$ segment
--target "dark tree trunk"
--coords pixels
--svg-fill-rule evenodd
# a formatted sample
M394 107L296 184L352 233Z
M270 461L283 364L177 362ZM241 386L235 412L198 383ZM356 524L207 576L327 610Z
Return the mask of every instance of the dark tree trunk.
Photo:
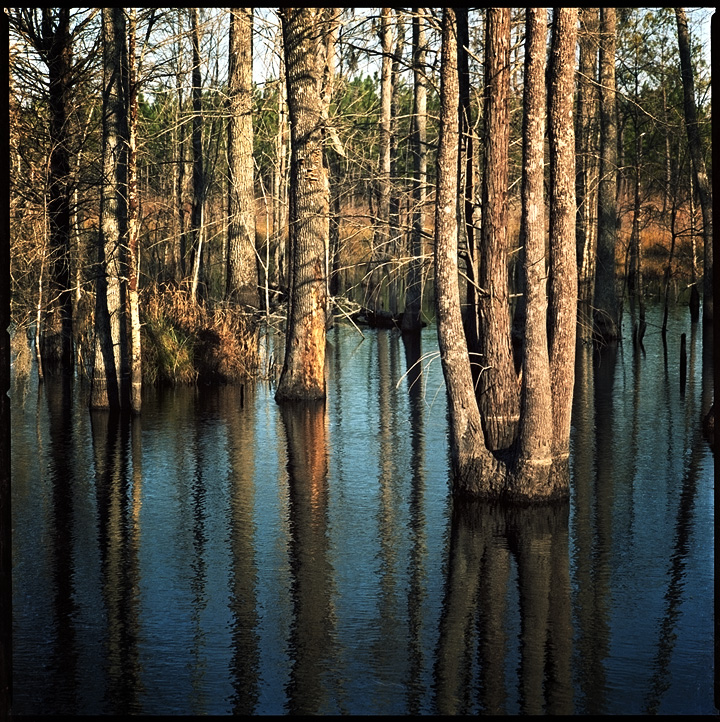
M601 132L600 139L601 160L599 190L597 257L594 310L594 325L596 337L603 343L617 341L620 333L619 302L616 285L616 253L618 208L617 203L617 117L615 71L616 19L615 8L600 8L600 59L599 63Z
M709 322L713 321L713 240L712 193L705 165L702 140L699 131L694 92L694 83L689 33L684 8L676 8L679 47L684 95L684 109L689 149L700 201L703 220L704 254L703 289L703 320Z

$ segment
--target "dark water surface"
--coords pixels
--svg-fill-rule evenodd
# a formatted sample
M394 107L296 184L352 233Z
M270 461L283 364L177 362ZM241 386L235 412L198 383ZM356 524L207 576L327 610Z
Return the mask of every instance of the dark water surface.
M713 713L714 460L698 424L713 395L711 362L703 357L702 328L690 326L687 309L678 309L670 324L667 356L652 314L643 356L627 341L615 355L579 351L572 443L572 499L559 507L510 511L479 504L453 505L449 492L446 408L435 328L426 328L417 344L406 344L399 333L337 327L329 332L328 398L325 406L286 410L274 404L272 387L180 389L146 393L141 417L127 422L88 412L84 390L54 382L13 388L12 435L14 711L18 714L439 713ZM680 393L679 334L686 332L689 364L684 394Z

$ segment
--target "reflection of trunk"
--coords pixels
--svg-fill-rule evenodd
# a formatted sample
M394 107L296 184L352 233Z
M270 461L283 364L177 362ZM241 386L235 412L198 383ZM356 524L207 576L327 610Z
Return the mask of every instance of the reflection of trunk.
M505 673L508 644L506 632L506 604L510 574L510 557L505 539L505 522L503 512L499 507L478 502L469 502L453 506L449 558L435 667L436 708L439 715L466 714L478 708L489 714L507 713L505 706L508 690ZM483 680L477 688L469 688L466 672L477 658Z
M414 94L411 139L413 157L412 216L411 260L407 279L405 308L403 316L402 329L407 330L419 329L421 325L422 266L425 189L427 172L426 129L427 86L424 73L425 57L425 47L424 12L422 8L416 8L413 20L413 64Z
M328 560L327 514L328 510L328 490L327 483L328 465L325 410L323 401L293 406L283 405L282 415L287 437L291 536L290 545L290 566L293 573L292 594L294 609L294 622L292 626L289 655L293 662L287 690L290 714L317 714L323 711L322 703L327 696L325 674L332 655L332 568Z
M521 620L522 656L519 671L521 714L536 714L567 715L573 712L572 663L572 611L570 599L570 573L568 549L568 530L569 504L559 506L515 509L506 515L508 543L517 560Z
M241 387L229 387L217 396L221 414L225 419L228 437L230 500L230 547L232 556L229 606L232 613L232 656L229 670L234 691L232 714L254 714L259 698L259 642L257 634L258 618L256 592L258 573L254 547L257 531L254 516L255 498L254 475L255 466L254 455L255 442L254 431L255 396L250 385L246 397Z
M713 321L713 296L712 292L713 266L713 241L712 192L705 165L702 140L700 135L695 98L694 84L689 35L686 15L683 8L675 8L678 30L678 37L684 96L684 104L685 122L694 175L698 190L703 218L704 254L703 311L703 321Z

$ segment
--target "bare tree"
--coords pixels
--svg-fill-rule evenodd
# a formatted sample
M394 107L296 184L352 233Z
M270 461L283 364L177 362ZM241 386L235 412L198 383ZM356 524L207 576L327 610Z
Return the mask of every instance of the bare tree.
M618 155L615 65L616 29L616 8L600 8L600 54L599 59L600 97L600 154L600 167L596 277L594 303L594 324L596 336L603 342L617 341L620 333L619 305L616 284L616 255L618 211L617 204L617 185Z
M683 86L685 122L694 175L700 201L703 220L704 254L703 299L703 320L709 322L713 321L713 292L712 288L713 268L713 241L712 192L705 165L702 140L699 131L694 87L694 83L687 18L683 7L675 9L678 31L678 38Z
M329 194L327 170L323 160L324 119L328 116L324 104L323 82L327 64L327 37L334 11L323 8L283 8L281 12L287 79L287 92L291 130L290 228L290 276L287 321L285 361L276 393L276 400L281 401L320 399L325 397L325 355L327 294L326 275L326 246L329 236Z
M228 103L228 173L229 177L228 202L228 252L225 296L249 307L259 306L257 267L255 247L255 212L252 111L252 50L253 8L230 8Z

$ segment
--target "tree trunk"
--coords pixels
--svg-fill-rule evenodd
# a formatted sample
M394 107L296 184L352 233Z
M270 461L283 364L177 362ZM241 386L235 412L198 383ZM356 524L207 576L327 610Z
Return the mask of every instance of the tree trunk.
M594 310L594 323L595 333L599 341L604 343L616 341L620 333L619 305L616 284L617 203L617 119L615 69L616 13L615 8L600 8L600 59L599 63L601 132L600 139L600 176L599 189L597 259Z
M519 413L519 385L514 365L511 343L511 322L509 306L507 257L509 120L508 101L510 73L510 10L506 8L490 8L487 12L485 69L486 87L485 118L485 169L482 187L482 239L479 272L480 354L472 358L473 362L481 366L478 381L479 401L489 448L493 450L507 449L515 438Z
M547 12L544 8L527 8L526 35L525 82L523 119L523 172L521 234L525 247L524 271L527 298L526 305L521 404L521 420L519 425L517 470L512 485L513 493L526 496L537 482L546 483L552 463L553 419L547 327L547 271L545 225L544 179L544 152L546 93L545 89Z
M193 64L192 69L192 104L193 110L192 135L193 173L192 171L193 196L190 233L192 238L192 245L194 256L191 292L192 298L197 300L198 288L201 281L202 265L202 247L203 239L205 182L204 177L202 137L202 90L201 83L198 14L198 8L191 8L191 28Z
M575 65L578 15L577 8L556 8L554 12L549 79L550 211L549 343L552 392L552 408L554 427L553 454L556 461L569 457L569 445L574 376L575 345L577 321L577 268L575 246L576 235L575 162L574 148L573 101L575 85Z
M122 8L102 9L103 55L103 131L102 144L103 174L101 190L100 231L98 238L98 263L96 273L95 356L90 403L90 408L117 410L121 405L121 387L123 364L121 357L124 347L121 331L124 324L123 303L121 284L122 273L120 251L126 221L124 155L124 111L122 84L122 63L125 32L124 14Z
M290 258L291 262L285 361L276 393L276 401L310 400L325 398L326 286L326 243L329 236L329 195L327 171L323 161L323 78L326 68L326 46L327 23L324 9L300 8L284 8L281 12L286 63L287 88L291 133L290 229Z
M465 334L460 309L457 255L458 233L457 215L458 199L457 177L459 141L457 43L457 22L454 8L444 8L442 24L441 103L440 137L437 164L437 192L435 218L435 287L438 339L447 392L450 433L450 453L456 492L489 497L501 496L504 477L503 470L485 446L482 423L475 395Z
M258 275L255 247L255 209L252 110L252 42L253 8L230 8L228 106L228 167L229 181L228 204L228 252L225 296L253 309L259 306ZM267 241L269 244L269 229L267 229Z
M127 220L128 248L128 298L131 336L130 383L130 408L135 413L141 412L142 381L141 344L138 286L139 260L139 196L137 184L137 124L138 106L137 73L135 54L136 40L136 8L129 8L127 81L128 95L127 103L128 113L127 190L128 216Z
M415 7L413 18L413 66L414 92L411 140L413 160L411 261L406 286L406 298L402 324L402 330L407 331L421 329L422 268L425 190L427 175L426 129L427 121L427 82L425 76L425 30L424 9Z
M678 30L678 37L684 96L684 109L688 142L694 174L699 196L703 220L704 254L703 289L703 321L713 322L713 292L712 288L713 270L713 240L712 193L705 165L703 145L699 131L694 92L694 83L689 33L684 8L675 8Z
M598 26L599 8L583 8L579 10L580 16L579 39L579 63L576 126L576 147L577 173L576 177L577 213L576 235L577 245L579 336L584 341L591 341L593 328L592 308L595 284L595 265L597 250L597 210L598 196L597 192L598 172L597 124L598 104L597 76L598 44Z
M71 98L73 48L70 32L70 8L42 8L42 42L49 75L49 118L50 150L48 188L49 245L47 291L48 304L45 314L45 324L41 352L45 371L51 374L55 372L72 373L74 359L72 326L73 322L70 259L71 219L71 192L69 138L69 121Z

